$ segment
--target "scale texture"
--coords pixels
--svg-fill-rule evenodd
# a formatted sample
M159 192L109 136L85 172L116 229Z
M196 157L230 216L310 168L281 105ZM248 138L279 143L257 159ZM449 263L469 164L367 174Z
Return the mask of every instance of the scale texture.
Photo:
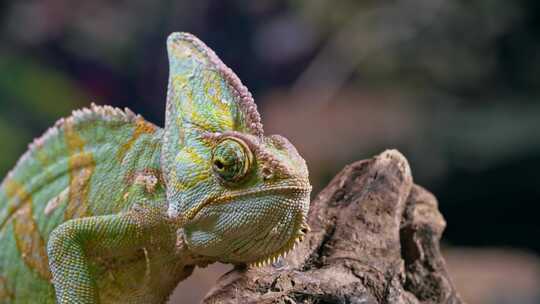
M74 112L69 118L61 119L41 137L35 140L0 186L0 303L164 303L178 283L190 274L193 267L186 270L185 256L179 245L210 262L218 261L236 264L260 265L272 261L291 250L308 230L306 219L311 188L305 162L288 140L278 135L265 136L253 98L234 73L201 41L188 33L172 33L167 40L170 68L165 128L160 128L128 110L96 105Z

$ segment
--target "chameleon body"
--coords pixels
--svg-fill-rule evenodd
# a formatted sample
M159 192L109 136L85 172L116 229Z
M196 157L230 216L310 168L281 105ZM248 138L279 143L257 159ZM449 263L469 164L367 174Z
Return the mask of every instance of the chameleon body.
M170 68L165 127L160 128L129 111L105 106L94 106L76 111L68 118L60 120L40 138L35 140L0 186L0 303L163 303L183 276L177 272L179 263L175 248L178 238L182 238L190 251L222 262L257 265L287 253L305 232L311 187L305 162L288 140L280 136L264 136L261 120L251 95L234 73L221 62L213 51L192 35L185 33L172 33L167 40Z

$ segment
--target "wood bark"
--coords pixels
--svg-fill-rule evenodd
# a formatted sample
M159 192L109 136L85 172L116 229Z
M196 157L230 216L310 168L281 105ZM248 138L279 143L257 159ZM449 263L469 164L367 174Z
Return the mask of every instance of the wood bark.
M258 268L237 267L221 277L202 303L436 303L463 303L458 294L447 272L444 259L440 251L439 242L446 224L438 209L436 198L430 192L414 184L408 162L404 156L395 150L388 150L371 159L356 162L345 167L311 203L309 217L310 231L301 244L287 256L266 267Z

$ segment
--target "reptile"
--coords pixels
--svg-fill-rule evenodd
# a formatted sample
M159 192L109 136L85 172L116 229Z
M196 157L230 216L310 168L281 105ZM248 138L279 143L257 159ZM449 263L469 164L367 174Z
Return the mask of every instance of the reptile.
M199 39L189 33L171 33L167 39L169 75L164 128L158 127L129 110L95 105L74 111L70 117L62 119L32 143L0 185L0 303L164 303L182 278L176 273L178 260L175 247L180 237L191 252L225 263L259 265L286 254L300 241L308 228L306 221L311 190L306 163L286 137L275 135L266 136L252 95L235 74Z

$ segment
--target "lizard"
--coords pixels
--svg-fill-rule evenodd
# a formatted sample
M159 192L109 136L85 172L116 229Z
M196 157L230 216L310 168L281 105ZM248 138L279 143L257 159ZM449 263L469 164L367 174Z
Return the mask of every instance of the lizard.
M252 95L239 79L210 48L192 34L176 32L167 37L169 72L164 128L159 127L129 110L95 105L74 111L71 116L60 120L32 143L0 185L0 303L164 303L183 277L177 275L175 245L180 237L191 252L225 263L257 266L290 252L308 230L307 219L311 189L306 162L287 138L277 135L266 136Z

